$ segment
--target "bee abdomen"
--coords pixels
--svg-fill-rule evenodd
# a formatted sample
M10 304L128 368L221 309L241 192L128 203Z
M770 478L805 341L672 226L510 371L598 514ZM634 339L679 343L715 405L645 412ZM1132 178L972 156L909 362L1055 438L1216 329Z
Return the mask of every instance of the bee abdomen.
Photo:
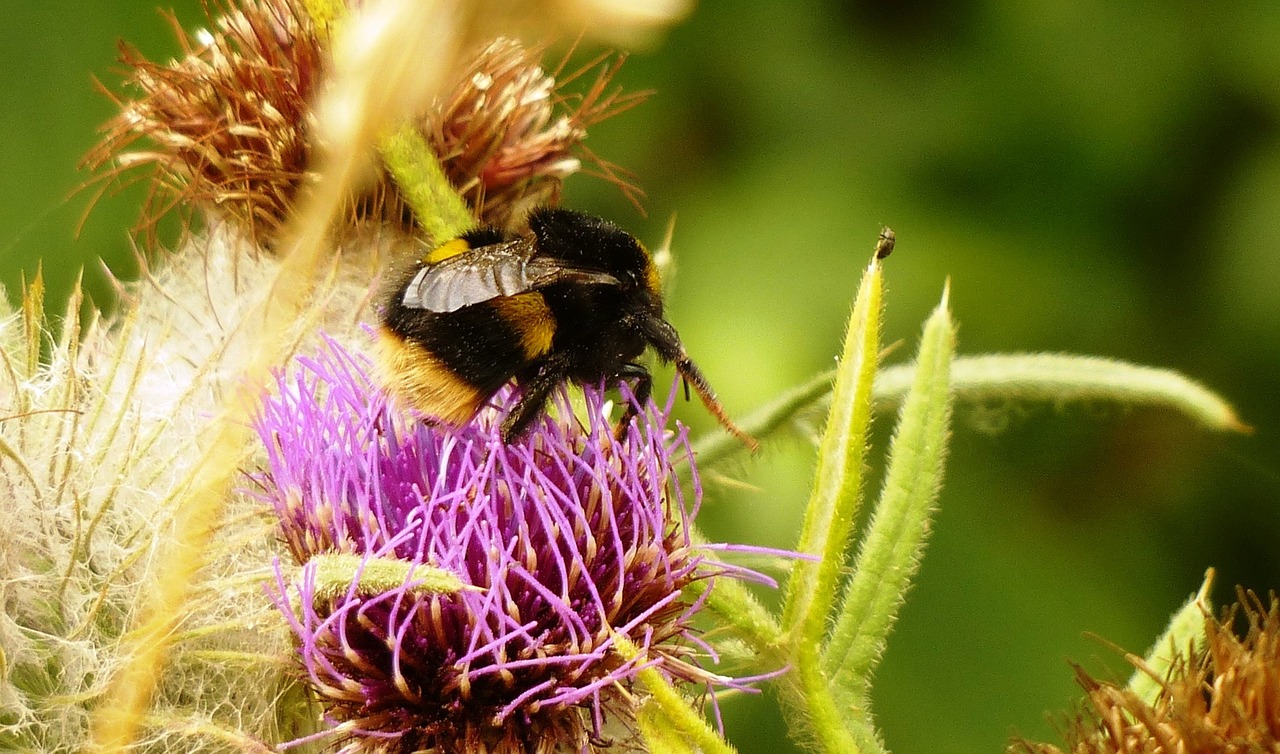
M379 331L380 367L382 382L416 409L451 425L459 425L473 416L488 394L443 364L425 348L384 325Z

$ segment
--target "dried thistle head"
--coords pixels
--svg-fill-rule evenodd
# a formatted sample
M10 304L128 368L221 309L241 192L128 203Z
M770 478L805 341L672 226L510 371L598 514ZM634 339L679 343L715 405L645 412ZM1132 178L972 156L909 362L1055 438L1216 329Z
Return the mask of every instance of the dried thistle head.
M151 167L150 190L140 218L139 228L151 235L158 220L174 208L185 214L198 207L242 229L255 240L270 240L279 230L297 192L305 180L309 158L308 135L311 102L323 74L325 51L315 27L299 4L291 0L239 0L224 6L210 5L209 29L189 36L175 17L169 17L184 53L182 58L167 64L154 63L122 42L121 60L130 72L125 84L139 93L134 100L118 100L122 112L104 125L102 142L86 157L86 164L111 179L133 174L134 168Z
M634 200L639 191L619 177L614 167L595 156L582 145L589 127L640 102L648 93L624 94L609 84L625 57L602 57L557 82L556 74L546 74L539 62L542 49L528 48L511 39L498 38L479 52L426 124L429 139L448 176L484 224L508 228L533 206L557 204L564 179L581 169L580 154L595 162L604 177L615 183ZM595 70L595 78L584 93L572 97L559 93L558 88Z
M196 208L213 222L228 222L260 247L272 248L300 189L314 178L312 146L317 92L331 67L330 38L299 0L223 0L209 7L208 30L189 35L172 19L184 56L163 65L122 44L121 58L128 72L125 84L138 95L117 100L122 112L104 126L102 141L85 159L107 181L140 175L135 170L149 168L150 191L138 224L153 246L156 222L175 208L189 218ZM505 227L523 217L522 209L557 202L563 179L579 170L584 156L634 199L638 193L612 167L582 147L587 127L637 103L645 94L625 95L609 85L623 57L603 57L566 78L571 80L593 69L597 76L582 94L569 96L558 91L563 84L539 66L540 51L501 37L485 46L455 78L442 102L414 119L456 189L465 196L477 221ZM346 213L334 223L337 235L372 223L418 234L417 221L390 171L384 167L348 199Z
M1280 604L1273 595L1268 608L1253 593L1242 593L1239 602L1225 613L1221 620L1206 618L1206 649L1174 664L1154 703L1149 704L1129 689L1096 679L1077 667L1078 680L1086 692L1086 709L1069 726L1066 749L1023 741L1013 743L1009 750L1044 754L1216 754L1224 752L1280 752ZM1243 638L1234 633L1233 622L1242 614L1248 628Z

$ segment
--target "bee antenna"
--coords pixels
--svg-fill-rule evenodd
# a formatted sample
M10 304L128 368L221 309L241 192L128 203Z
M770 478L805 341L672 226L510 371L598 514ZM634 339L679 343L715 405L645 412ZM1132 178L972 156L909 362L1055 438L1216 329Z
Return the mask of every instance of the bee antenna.
M640 323L644 336L664 362L673 363L683 382L687 401L691 386L707 409L725 430L734 436L753 452L759 450L759 442L735 424L717 399L713 390L703 374L685 351L675 330L665 319L658 316L644 318Z
M687 396L690 383L704 405L726 431L733 435L753 452L759 451L759 442L735 424L718 400L710 385L696 365L682 349L674 360L675 367L683 379Z

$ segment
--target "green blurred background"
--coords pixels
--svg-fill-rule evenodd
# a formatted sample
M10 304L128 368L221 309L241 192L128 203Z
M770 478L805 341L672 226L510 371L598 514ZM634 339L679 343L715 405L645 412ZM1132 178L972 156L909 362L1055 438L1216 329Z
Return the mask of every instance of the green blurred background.
M731 411L740 414L833 363L858 276L884 223L896 228L899 248L888 264L887 339L907 341L891 360L907 359L921 323L949 275L962 352L1063 349L1177 368L1228 396L1257 431L1250 437L1211 436L1171 413L1088 407L961 407L933 540L878 677L873 701L889 747L899 753L1000 751L1011 732L1050 739L1075 695L1068 658L1110 678L1128 675L1116 653L1086 632L1142 653L1211 565L1220 570L1215 598L1227 602L1236 583L1264 592L1280 586L1280 455L1275 438L1280 422L1280 294L1280 6L1267 2L973 2L775 2L705 1L655 49L632 57L619 78L628 89L656 89L648 103L592 131L591 149L633 171L648 194L644 218L604 182L579 177L569 185L568 204L606 214L655 244L674 213L679 274L670 316ZM103 199L74 238L88 196L69 194L88 177L75 167L113 108L91 79L116 83L115 40L126 38L156 60L177 52L168 24L149 1L10 3L0 45L3 200L0 204L0 278L11 291L41 263L58 301L83 264L96 300L107 300L98 258L125 277L134 269L128 233L142 195L137 189ZM704 520L716 538L779 546L793 543L812 465L812 447L795 438L776 441L735 475L754 489L712 485ZM769 695L726 702L725 723L744 754L792 750ZM168 3L189 30L204 24L199 0ZM699 428L711 424L696 403L683 412ZM890 422L882 420L876 438L882 451Z

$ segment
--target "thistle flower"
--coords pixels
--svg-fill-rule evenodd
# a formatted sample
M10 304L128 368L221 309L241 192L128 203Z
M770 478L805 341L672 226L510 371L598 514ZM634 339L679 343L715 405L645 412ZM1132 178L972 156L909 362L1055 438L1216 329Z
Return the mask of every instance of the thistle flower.
M1273 597L1268 608L1255 595L1242 593L1239 602L1221 620L1205 617L1205 650L1184 657L1172 667L1153 703L1148 703L1131 689L1100 681L1077 668L1078 681L1086 692L1087 711L1075 720L1067 733L1068 748L1017 741L1010 750L1047 754L1208 754L1220 752L1280 752L1280 603ZM1237 615L1242 613L1248 630L1242 639L1232 629Z
M460 430L439 430L395 409L371 383L363 362L331 342L314 358L301 360L301 370L280 379L278 396L268 400L256 424L268 452L267 470L257 479L280 519L283 539L302 572L279 565L276 598L297 636L306 677L348 743L343 751L550 752L567 746L579 751L601 742L607 723L631 720L627 689L638 671L655 665L671 679L736 685L697 666L690 620L702 601L683 598L683 587L727 571L704 560L688 535L700 491L688 502L675 482L672 462L689 451L684 427L667 432L668 413L649 404L617 442L600 392L587 390L585 426L579 426L562 395L559 405L567 419L541 418L524 441L506 446L500 437L500 409L488 411ZM335 590L316 563L337 553L358 556L359 567ZM370 591L361 574L389 561L406 565L401 582ZM462 588L444 592L421 589L420 573L429 569L454 575ZM615 646L619 635L642 649L627 660Z
M480 51L428 124L430 142L441 159L449 179L486 224L507 228L533 206L558 203L563 180L582 168L578 153L587 154L606 178L616 184L634 201L639 191L619 176L614 167L581 146L588 127L634 105L648 95L644 92L626 95L608 85L624 58L601 58L595 80L585 93L572 100L557 94L557 78L544 72L537 62L540 50L527 48L512 40L499 38ZM566 78L570 82L591 70L589 65Z
M271 249L283 227L300 188L316 179L310 134L315 130L317 94L331 67L329 36L300 0L231 0L210 10L209 29L190 35L172 20L184 57L165 64L153 62L131 47L121 45L121 59L129 72L126 85L139 93L133 100L117 99L121 112L104 126L102 141L85 159L107 181L134 175L137 168L152 167L150 191L138 225L150 236L158 220L174 207L187 214L197 208L245 233L254 242ZM634 197L635 192L610 166L581 147L587 127L638 102L645 94L625 96L608 86L622 59L601 58L595 82L580 96L560 94L558 82L538 65L539 51L502 37L486 46L452 78L455 82L433 110L414 115L414 123L479 221L506 227L519 210L558 199L562 179L580 170L579 152L598 164L601 173ZM417 232L415 214L384 163L373 180L356 191L335 228L341 233L371 222Z

